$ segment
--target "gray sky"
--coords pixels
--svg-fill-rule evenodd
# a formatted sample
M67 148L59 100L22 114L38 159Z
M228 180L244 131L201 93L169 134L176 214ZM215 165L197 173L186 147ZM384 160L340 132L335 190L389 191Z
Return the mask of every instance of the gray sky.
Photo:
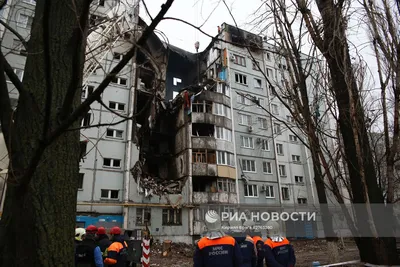
M203 25L201 30L213 36L217 35L217 27L225 22L234 25L234 22L227 9L221 0L175 0L166 17L175 17L186 21L196 25ZM356 57L360 56L367 62L369 70L369 76L377 82L377 70L375 58L371 56L373 52L370 45L368 36L365 31L366 24L365 17L359 13L361 9L359 4L353 3L352 9L358 9L358 13L352 13L350 20L348 32L351 53ZM195 52L194 43L200 41L200 51L202 51L208 46L210 39L192 27L177 21L167 20L161 22L157 28L166 34L171 44L191 52ZM240 28L252 31L249 23L254 17L254 12L262 5L262 0L226 0ZM165 0L145 0L147 6L152 16L156 16ZM141 2L140 16L148 23L150 22ZM379 95L379 91L372 90L367 93L368 97L375 98ZM374 81L371 81L370 87L374 87Z
M175 0L167 15L169 17L175 17L186 21L195 25L200 25L204 23L202 30L213 36L217 34L217 27L224 22L233 24L233 21L228 11L222 1L218 0ZM210 42L210 39L195 29L180 22L174 21L162 21L157 28L166 34L171 44L189 51L195 52L194 43L200 41L200 51L204 50ZM239 26L245 28L245 23L257 7L261 4L261 0L226 0L227 4L232 7L232 11ZM158 13L162 4L166 0L145 0L147 6L153 18ZM141 4L140 16L148 23L150 22L143 7L143 4ZM207 19L211 13L211 16Z

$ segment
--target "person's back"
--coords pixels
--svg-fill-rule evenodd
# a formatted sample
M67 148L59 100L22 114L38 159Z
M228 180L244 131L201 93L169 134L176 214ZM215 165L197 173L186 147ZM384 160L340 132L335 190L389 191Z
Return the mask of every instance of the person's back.
M256 251L253 239L249 236L245 236L235 237L236 242L237 242L241 252L242 258L242 267L255 267L256 265Z
M100 248L101 251L103 255L103 258L105 258L105 254L106 250L112 243L108 236L107 237L106 231L104 227L99 227L97 233L97 243Z
M228 236L224 236L219 238L214 239L210 239L207 237L203 237L198 243L196 247L194 258L194 267L242 267L241 262L242 262L240 249L237 243L233 237Z
M296 261L295 257L294 250L287 238L283 237L279 239L269 238L264 242L265 246L264 247L266 263L268 267L279 267L283 266L292 267L294 266Z
M263 267L264 255L264 242L260 236L253 236L253 241L254 241L257 252L257 261L256 266L259 267Z
M282 232L278 223L274 221L270 221L268 224L268 237L264 244L265 262L268 267L294 267L296 262L294 250L288 239L283 236Z
M85 237L84 240L77 245L75 251L75 266L78 267L103 267L103 265L100 248L97 246L96 241L92 238Z
M126 267L127 261L128 263L127 254L128 256L127 244L124 239L124 236L121 235L121 229L118 227L113 227L110 232L113 236L111 241L112 241L111 245L107 248L106 257L103 262L108 266L119 267Z

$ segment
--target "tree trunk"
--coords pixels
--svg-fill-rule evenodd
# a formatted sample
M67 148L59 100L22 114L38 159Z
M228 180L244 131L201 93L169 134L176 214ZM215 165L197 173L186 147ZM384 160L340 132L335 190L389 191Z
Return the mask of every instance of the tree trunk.
M333 88L335 92L335 96L339 111L339 122L341 134L343 140L353 196L355 204L365 203L369 202L383 204L383 197L377 184L376 174L367 132L364 119L364 112L361 105L353 70L351 66L350 56L346 36L346 25L343 12L339 4L334 5L332 1L317 1L318 8L322 16L324 28L324 37L323 44L319 46L323 53L328 63L331 75ZM397 264L399 261L396 251L396 247L394 238L379 238L366 237L357 239L357 244L360 251L360 256L362 261L374 264L387 264L385 265ZM373 236L372 227L380 228L377 224L377 214L374 214L375 220L368 223L369 214L367 208L363 209L357 209L356 214L359 229L362 229L363 234L370 232L369 236ZM356 106L353 115L351 111L352 105ZM372 226L371 231L368 226ZM365 176L365 182L362 180Z
M60 112L69 91L73 96L68 114L80 104L80 95L90 0L74 1L38 0L30 39L23 83L25 92L20 95L18 108L15 114L12 130L12 151L9 151L11 161L8 184L3 215L0 225L0 266L49 266L73 266L73 240L75 224L77 187L79 168L79 131L66 132L46 148L30 181L25 187L19 183L26 172L34 154L47 134L55 128L64 118ZM73 128L79 127L79 122L74 122ZM47 118L48 128L44 126Z

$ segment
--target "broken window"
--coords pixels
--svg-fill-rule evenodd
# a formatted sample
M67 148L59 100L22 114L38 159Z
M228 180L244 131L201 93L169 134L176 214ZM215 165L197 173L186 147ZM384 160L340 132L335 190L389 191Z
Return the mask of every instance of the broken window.
M192 103L192 112L199 113L204 113L204 105L203 101L198 101L198 100Z
M203 101L195 100L192 104L192 112L200 113L204 113L204 112L212 114L212 109L213 103L210 101Z
M192 126L192 135L195 136L203 136L213 137L214 135L214 125L210 124L200 123L193 123Z
M149 208L137 208L136 211L136 225L139 226L150 225L151 219L151 209Z
M192 162L195 163L216 164L216 155L215 151L203 149L196 149L198 150L193 150L192 155Z
M182 225L182 217L181 210L179 209L163 209L162 218L162 225Z

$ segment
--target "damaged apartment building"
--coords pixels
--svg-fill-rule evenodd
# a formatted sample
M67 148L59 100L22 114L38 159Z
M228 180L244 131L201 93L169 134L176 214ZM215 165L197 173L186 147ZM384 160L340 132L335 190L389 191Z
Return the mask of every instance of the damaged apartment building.
M316 191L313 183L312 164L305 146L280 123L254 103L258 103L276 116L290 124L293 122L290 114L270 90L258 66L277 81L279 73L285 71L286 65L275 54L264 51L268 45L258 36L223 23L218 29L218 34L201 53L190 53L167 43L161 35L153 33L131 62L121 71L104 92L102 99L108 109L97 103L92 104L90 112L82 119L82 126L112 123L120 119L115 112L125 115L135 114L134 119L115 125L81 129L82 158L78 180L79 188L77 200L77 226L95 225L109 227L116 225L134 231L134 236L139 236L142 229L147 227L155 239L179 241L189 243L198 238L204 230L203 218L207 208L228 211L237 209L238 205L254 211L263 206L278 207L287 204L298 206L317 203ZM85 67L82 99L86 98L98 85L132 45L134 32L141 32L146 26L145 22L132 10L114 12L114 8L106 1L95 1L90 21L95 30L89 37L88 44L95 44L103 38L120 38L103 55L96 54L96 62L101 62L101 66L90 66L90 60ZM28 37L34 13L35 1L15 0L3 19L24 37ZM26 53L11 32L2 30L2 42L6 58L22 80ZM298 237L316 237L320 229L313 225L287 225L288 233L296 227ZM9 82L11 98L17 99L12 86ZM244 44L249 45L254 62ZM113 16L120 16L115 20L106 20ZM106 36L105 32L115 35Z

